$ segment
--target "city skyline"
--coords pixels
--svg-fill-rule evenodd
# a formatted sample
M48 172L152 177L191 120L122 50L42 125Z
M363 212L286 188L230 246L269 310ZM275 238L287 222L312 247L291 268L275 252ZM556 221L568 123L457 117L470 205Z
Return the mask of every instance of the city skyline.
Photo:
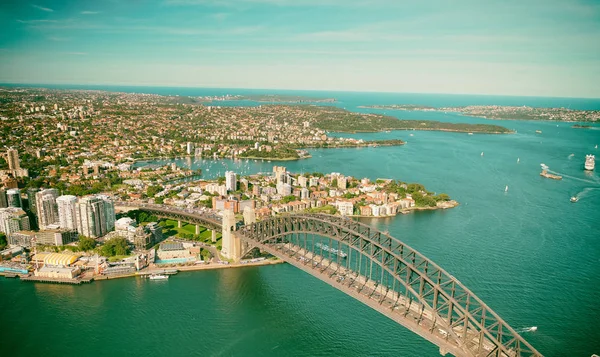
M356 1L306 1L301 4L286 0L155 0L123 4L111 1L102 2L42 1L27 3L12 2L0 4L0 59L4 64L0 72L0 83L110 85L319 90L582 97L600 97L600 90L596 84L600 79L600 4L589 0L570 3L533 1L523 5L516 1L495 2L483 4L471 1L448 4L442 1L430 1L425 4L403 4L382 0L366 4Z

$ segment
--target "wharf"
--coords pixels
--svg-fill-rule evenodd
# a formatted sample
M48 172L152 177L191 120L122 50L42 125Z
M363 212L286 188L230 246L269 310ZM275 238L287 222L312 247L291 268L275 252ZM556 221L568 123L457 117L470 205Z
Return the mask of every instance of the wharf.
M90 277L71 279L56 278L44 277L38 277L29 275L31 276L22 276L19 278L23 281L50 283L65 284L80 285L83 283L89 283L94 279Z

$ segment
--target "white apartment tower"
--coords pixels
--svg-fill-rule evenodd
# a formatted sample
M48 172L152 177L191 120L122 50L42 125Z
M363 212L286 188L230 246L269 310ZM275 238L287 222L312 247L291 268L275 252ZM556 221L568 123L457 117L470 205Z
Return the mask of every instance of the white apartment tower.
M226 187L228 191L236 191L237 187L237 180L235 172L231 171L226 171L225 173L226 183Z
M41 191L40 191L35 194L37 214L39 226L40 229L45 229L47 226L59 223L58 207L57 206L56 200L58 196L58 190L54 189L46 189Z
M101 237L114 228L115 217L114 212L114 203L106 196L99 196L90 196L81 198L76 204L77 228L78 232L82 235L93 238Z
M64 196L59 196L56 200L58 210L59 222L61 228L71 230L77 230L76 208L77 198L71 195L62 195Z

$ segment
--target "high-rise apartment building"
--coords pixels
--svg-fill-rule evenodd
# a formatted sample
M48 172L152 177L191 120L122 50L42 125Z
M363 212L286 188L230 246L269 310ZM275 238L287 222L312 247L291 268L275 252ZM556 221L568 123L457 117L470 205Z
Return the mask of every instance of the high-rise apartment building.
M36 203L38 223L40 229L45 229L49 226L58 224L59 220L58 209L56 200L59 194L57 189L45 189L36 193Z
M41 190L37 188L30 188L27 190L28 206L28 210L32 213L37 216L36 194Z
M187 142L187 146L186 149L187 149L186 151L188 155L190 155L194 153L194 144L191 142Z
M6 192L4 189L0 189L0 208L4 208L8 207L8 204Z
M77 229L76 209L77 197L70 195L59 196L56 200L59 220L59 224L62 229L73 230Z
M77 230L82 235L93 238L101 237L114 228L115 217L114 212L114 203L106 196L90 196L81 198L76 204Z
M226 171L225 173L226 183L226 187L228 191L236 191L237 189L237 178L235 172L231 171Z
M20 162L18 154L18 150L11 148L7 150L7 161L9 166L9 170L19 170L20 168Z
M15 189L10 189L6 191L7 197L7 201L8 207L14 207L21 208L22 206L21 196L20 191L18 188L13 188Z
M6 235L23 230L30 230L29 218L25 212L21 208L13 207L9 207L5 208L0 208L0 232L6 233Z

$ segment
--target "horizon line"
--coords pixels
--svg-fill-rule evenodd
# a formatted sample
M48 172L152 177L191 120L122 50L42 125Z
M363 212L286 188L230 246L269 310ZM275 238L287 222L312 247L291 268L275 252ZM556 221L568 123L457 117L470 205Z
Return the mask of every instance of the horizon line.
M109 86L116 86L140 88L175 88L212 89L225 90L223 89L242 90L261 90L284 91L326 92L358 93L405 94L432 95L463 96L501 97L528 98L576 99L600 100L600 97L555 96L533 95L498 94L472 93L452 93L430 92L401 92L374 90L361 90L319 89L300 89L257 87L253 88L245 87L223 87L183 85L167 85L145 84L123 84L113 83L93 84L87 83L83 84L71 83L48 83L6 82L0 82L0 87L7 86L26 86L30 87L52 89L44 86L90 86L94 87ZM156 94L154 93L140 93L143 94ZM108 89L103 91L111 92ZM164 96L173 96L171 95L161 95Z

